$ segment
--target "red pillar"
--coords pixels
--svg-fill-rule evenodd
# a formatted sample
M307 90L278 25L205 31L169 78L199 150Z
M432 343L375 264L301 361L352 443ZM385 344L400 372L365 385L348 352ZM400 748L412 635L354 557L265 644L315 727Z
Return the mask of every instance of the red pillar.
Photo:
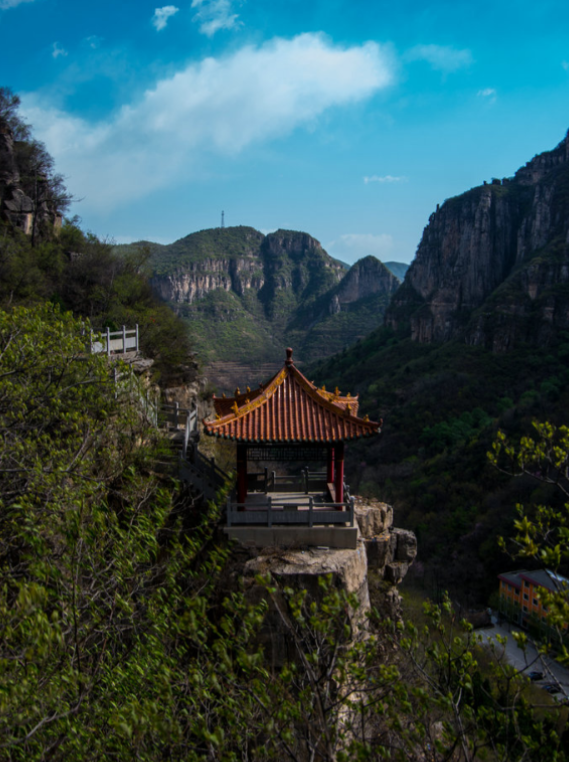
M237 444L237 495L238 503L244 503L247 495L247 446L244 444Z
M335 447L335 482L336 502L342 503L344 498L343 486L344 480L344 442L338 442Z
M327 473L327 483L329 484L334 482L335 472L335 462L334 458L335 450L333 446L328 447Z

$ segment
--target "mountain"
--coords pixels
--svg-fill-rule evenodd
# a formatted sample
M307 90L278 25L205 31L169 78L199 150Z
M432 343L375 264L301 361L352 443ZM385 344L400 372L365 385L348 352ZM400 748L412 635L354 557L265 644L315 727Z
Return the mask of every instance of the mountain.
M329 290L319 299L306 306L301 305L287 327L287 334L290 344L301 346L305 357L312 360L330 355L352 344L374 330L380 322L391 297L400 286L400 282L387 267L373 256L367 256L354 264L335 287Z
M486 456L499 429L516 441L532 434L534 420L548 420L557 425L568 424L569 394L569 149L567 136L555 149L535 157L511 178L481 186L447 201L431 215L414 260L386 312L384 325L350 348L305 370L317 383L360 393L360 410L375 420L383 417L382 437L364 447L354 443L347 454L346 475L354 490L393 503L399 525L418 534L421 584L435 596L445 589L468 605L487 605L489 596L496 588L496 575L518 564L498 549L497 536L512 536L517 503L554 503L557 495L531 478L511 478L492 467Z
M345 265L329 256L316 239L303 232L279 230L266 236L248 226L205 230L191 234L167 246L149 244L152 288L157 295L171 306L185 320L197 351L206 364L218 370L220 362L237 364L228 379L222 381L227 386L241 380L261 363L281 362L285 345L292 345L299 362L326 357L356 341L381 324L390 297L401 283L383 264L373 257L367 257L346 270ZM126 252L133 246L117 248Z
M397 262L385 262L384 264L386 268L396 276L400 281L404 280L406 273L410 266L409 264Z
M445 341L459 337L468 344L485 346L496 351L504 351L526 343L536 345L551 342L558 331L569 328L569 134L555 149L536 156L517 172L513 178L495 179L447 201L431 215L413 262L407 273L403 284L386 315L386 324L398 330L408 327L412 338L420 342Z

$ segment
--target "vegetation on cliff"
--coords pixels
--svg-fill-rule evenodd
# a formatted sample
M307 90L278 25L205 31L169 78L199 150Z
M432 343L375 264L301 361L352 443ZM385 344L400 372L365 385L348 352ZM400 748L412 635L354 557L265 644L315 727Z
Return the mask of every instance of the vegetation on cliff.
M317 241L305 233L280 230L265 236L252 228L242 226L207 230L192 234L168 246L150 245L153 289L186 321L199 354L205 361L226 360L253 366L260 362L279 362L285 345L292 344L299 359L326 356L364 336L380 324L390 296L400 284L395 276L373 257L367 257L349 269L329 256ZM126 255L132 246L120 246L115 251Z
M154 296L150 287L147 263L150 253L143 248L137 248L122 257L116 255L111 244L81 230L77 218L61 222L56 219L71 203L60 176L55 173L52 160L44 146L33 138L31 128L18 116L19 99L4 87L0 92L0 138L9 133L18 139L6 142L4 154L0 150L0 307L18 304L34 304L49 301L76 315L89 318L93 330L139 325L141 347L146 355L154 359L156 374L187 374L191 345L187 331L171 310ZM24 192L33 194L40 185L45 198L32 200L34 223L26 233L26 220L11 211L12 198L23 198Z
M492 468L486 456L499 428L516 438L531 432L533 419L548 419L557 424L564 424L569 403L569 334L560 333L555 343L546 347L527 346L498 356L485 348L457 342L422 344L382 328L348 350L309 370L319 383L360 394L361 410L375 420L384 418L383 432L379 440L364 447L354 443L347 451L347 479L356 493L374 495L396 506L399 526L416 532L419 550L415 573L423 572L427 591L435 596L445 589L466 605L486 606L490 595L497 589L497 574L511 568L512 561L498 548L497 537L511 534L517 501L559 499L528 478L512 479Z
M486 454L499 428L514 438L530 433L534 419L566 423L569 374L569 194L569 143L567 137L553 150L537 156L512 177L476 188L447 201L431 215L415 259L386 312L386 328L378 329L356 345L310 370L321 384L359 392L364 413L385 420L381 441L367 448L350 447L347 473L354 489L377 495L396 506L399 524L416 532L420 546L417 571L423 571L425 585L436 594L447 588L466 605L485 605L497 585L496 574L511 567L511 560L498 549L497 537L512 532L516 502L550 499L548 488L526 479L510 479L490 467Z

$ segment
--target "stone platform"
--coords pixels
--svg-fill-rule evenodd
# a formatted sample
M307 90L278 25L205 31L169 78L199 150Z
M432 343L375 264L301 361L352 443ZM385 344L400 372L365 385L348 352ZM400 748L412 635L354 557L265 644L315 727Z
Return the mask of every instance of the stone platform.
M223 531L229 537L248 547L264 548L271 547L299 548L308 546L315 547L325 547L337 549L356 549L358 540L358 526L351 527L329 526L275 526L271 527L261 526L226 526Z

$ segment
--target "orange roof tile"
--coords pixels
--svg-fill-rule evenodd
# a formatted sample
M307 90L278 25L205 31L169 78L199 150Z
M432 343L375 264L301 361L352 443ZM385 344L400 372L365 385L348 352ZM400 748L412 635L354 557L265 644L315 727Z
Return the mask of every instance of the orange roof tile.
M256 390L243 392L237 390L233 398L214 398L217 420L204 420L204 432L209 435L251 443L282 443L286 442L315 443L335 442L373 435L379 432L379 424L357 416L359 401L357 397L341 396L338 390L331 392L316 387L296 368L292 360L292 350L288 349L284 368Z

